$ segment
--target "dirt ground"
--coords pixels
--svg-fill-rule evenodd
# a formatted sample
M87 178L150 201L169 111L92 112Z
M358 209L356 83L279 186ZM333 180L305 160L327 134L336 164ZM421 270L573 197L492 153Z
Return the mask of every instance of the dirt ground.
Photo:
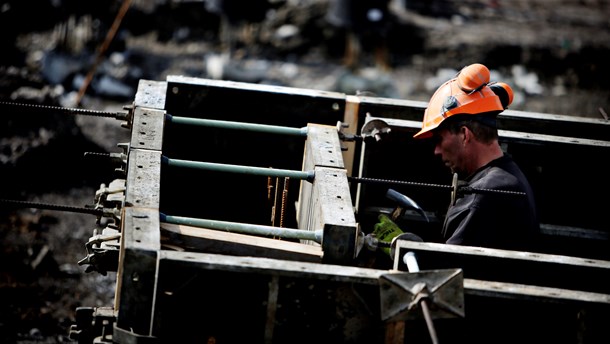
M610 109L609 68L610 48L610 0L538 0L408 1L406 7L391 3L392 18L380 34L371 28L364 34L360 27L331 25L328 20L332 2L325 0L273 0L264 21L235 32L233 44L221 39L221 21L218 15L207 10L202 1L134 1L96 67L95 60L123 2L107 0L82 8L69 1L50 1L40 8L49 12L47 20L31 21L33 1L4 1L0 14L1 40L7 52L0 57L0 101L115 111L132 102L139 79L164 80L169 75L182 75L351 93L368 92L384 97L427 101L436 87L466 65L477 62L486 64L492 71L492 79L509 83L515 90L514 110L596 118L604 118ZM66 343L76 307L112 306L115 274L86 273L78 261L86 256L85 245L95 226L94 216L59 211L1 206L0 211L0 236L2 243L0 277L0 343ZM0 127L0 174L4 182L0 198L81 207L92 203L96 189L113 179L109 163L83 158L83 152L118 152L117 143L129 141L129 133L114 119L58 114L35 115L2 105L3 117ZM345 42L349 29L361 34L362 51L351 66L345 62ZM80 103L75 103L84 78L95 67L97 72ZM387 59L377 61L374 46L384 38Z

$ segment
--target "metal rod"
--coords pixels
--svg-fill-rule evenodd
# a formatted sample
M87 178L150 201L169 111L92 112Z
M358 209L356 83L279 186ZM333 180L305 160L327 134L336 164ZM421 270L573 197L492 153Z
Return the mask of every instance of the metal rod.
M223 230L233 232L266 236L276 236L284 238L293 239L312 240L318 243L322 242L322 230L313 231L287 228L283 228L261 225L239 223L205 219L193 218L167 215L160 213L160 221L168 223L185 225L204 228Z
M48 112L55 113L59 112L72 115L83 115L99 117L114 118L121 119L125 119L126 114L121 112L110 112L86 109L76 108L72 108L53 106L35 104L19 103L1 101L0 104L1 107L20 107L35 111L40 113L44 112Z
M103 209L78 207L43 203L25 201L2 199L0 199L0 205L8 207L21 208L28 208L49 210L53 210L71 212L79 213L88 214L99 216L103 216Z
M283 186L281 202L280 221L279 227L284 227L284 222L286 207L287 200L288 196L289 178L287 176L285 179L284 177L284 182Z
M276 221L278 204L279 184L279 178L275 177L275 187L274 198L272 208L272 221L271 225L274 226Z
M409 272L420 272L419 268L417 260L416 260L414 252L410 251L408 252L407 252L403 258L403 262L407 265L407 268Z
M421 299L419 303L421 307L427 326L431 339L433 344L438 344L438 339L437 334L434 326L432 317L430 313L429 308L427 303L427 299ZM410 251L403 256L403 261L407 266L409 272L418 272L420 271L418 263L414 252Z
M451 185L448 185L425 183L406 181L382 179L374 178L362 177L348 176L348 180L357 183L392 185L402 185L434 188L447 190L451 191L455 188ZM482 194L500 194L520 196L523 196L527 194L524 192L505 190L489 189L476 188L468 186L458 186L458 193L467 194L477 193Z
M298 136L307 137L308 131L307 127L299 128L286 127L243 122L226 121L207 119L167 115L167 121L172 123L192 125L228 129L246 130L266 133Z
M437 344L439 343L438 338L435 327L434 326L432 317L430 313L428 305L426 300L421 300L420 303L422 310L432 342L433 344Z
M313 182L315 174L313 171L300 171L280 169L254 167L250 166L235 165L214 163L172 159L163 156L161 161L169 166L192 168L216 171L234 173L268 176L283 177L288 177Z

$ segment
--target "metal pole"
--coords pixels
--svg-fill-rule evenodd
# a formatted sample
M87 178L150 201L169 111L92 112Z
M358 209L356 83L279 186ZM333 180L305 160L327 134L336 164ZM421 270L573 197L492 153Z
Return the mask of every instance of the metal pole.
M197 227L221 230L232 232L266 236L276 236L289 239L294 239L311 240L321 244L322 240L322 230L310 231L297 229L283 228L261 225L238 223L214 220L184 217L167 215L160 213L160 221L175 224L180 224Z
M298 136L307 137L308 131L307 127L299 128L295 128L260 124L243 122L225 121L208 119L204 119L188 117L183 117L167 115L168 122L190 125L202 126L227 129L247 130L272 134L277 134Z
M428 329L433 344L438 344L438 338L434 326L432 317L426 299L421 299L419 303L421 307ZM404 263L407 265L409 272L420 272L417 260L414 253L410 251L411 252L407 252L403 258Z
M169 166L192 168L216 171L234 173L280 177L288 177L313 182L315 175L314 171L300 171L280 169L254 167L250 166L235 165L214 163L172 159L163 156L161 161Z
M4 207L27 208L37 209L52 210L72 212L78 213L89 214L99 216L103 216L104 212L104 209L94 208L78 207L35 202L3 199L0 199L0 206Z

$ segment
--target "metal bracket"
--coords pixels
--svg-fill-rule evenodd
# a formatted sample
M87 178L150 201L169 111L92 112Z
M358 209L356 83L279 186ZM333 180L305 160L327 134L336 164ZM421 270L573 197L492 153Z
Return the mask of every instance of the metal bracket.
M123 108L125 111L117 113L116 119L118 120L122 120L125 122L121 123L121 127L131 130L133 126L134 106L134 104L130 104L128 105L124 105Z
M96 271L103 275L107 275L107 271L117 271L118 267L121 233L117 230L108 227L103 230L102 234L96 235L90 238L86 244L87 256L84 258L78 261L78 265L83 265L88 264L86 272Z
M120 153L110 153L111 158L119 167L115 168L115 173L121 178L126 178L127 163L128 155L130 147L130 143L117 143L117 147L123 151Z
M464 317L464 300L463 273L461 269L448 269L444 270L431 270L412 273L404 273L400 272L381 275L379 279L380 289L381 316L383 321L397 321L421 318L421 312L412 312L418 308L421 300L427 300L432 318L438 319L445 318Z
M105 343L113 343L112 332L112 326L116 320L116 316L113 308L109 307L99 307L95 308L91 307L80 307L76 309L76 324L71 326L69 330L69 338L78 341L78 343L94 343L98 344Z
M126 330L119 327L114 324L113 339L114 343L133 344L150 344L159 343L159 339L155 337L151 336L146 336L137 334L131 331Z
M378 142L382 140L382 136L390 133L391 129L389 125L384 121L380 119L372 119L363 125L361 130L361 134L362 138L366 140L367 138L372 137Z
M125 199L126 183L125 179L114 179L107 188L106 184L101 184L99 189L96 192L94 202L95 202L94 209L100 209L104 211L102 217L111 218L115 227L120 228L121 217L120 210L122 209ZM98 217L98 224L101 219Z

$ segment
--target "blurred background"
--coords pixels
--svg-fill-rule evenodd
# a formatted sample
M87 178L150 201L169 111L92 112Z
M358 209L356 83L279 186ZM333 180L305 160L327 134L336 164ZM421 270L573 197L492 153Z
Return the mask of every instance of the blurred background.
M139 80L164 81L169 74L369 95L426 102L438 86L470 63L482 63L491 69L491 80L509 83L516 93L511 110L606 119L610 106L610 0L462 0L356 0L182 0L15 0L0 2L0 174L3 183L0 198L79 207L94 203L95 190L113 178L111 162L84 156L84 152L118 153L117 143L129 142L128 132L114 119L50 112L38 113L12 103L116 112L133 102ZM76 307L112 306L115 276L87 273L77 262L86 256L85 244L93 232L95 219L92 215L0 205L0 343L66 343Z

